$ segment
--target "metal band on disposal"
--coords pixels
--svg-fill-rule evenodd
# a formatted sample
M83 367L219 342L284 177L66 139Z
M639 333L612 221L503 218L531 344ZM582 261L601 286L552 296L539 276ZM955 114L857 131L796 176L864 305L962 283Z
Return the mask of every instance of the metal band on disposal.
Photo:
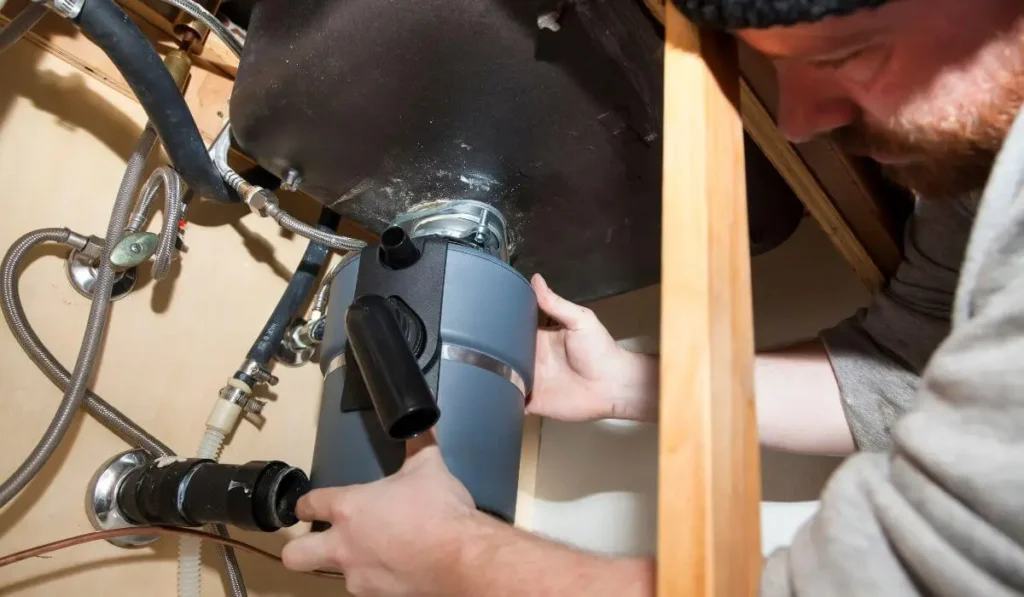
M473 349L448 343L442 345L441 359L462 363L491 372L511 382L525 398L526 395L526 385L523 377L511 366L491 356Z
M441 356L442 360L452 361L472 366L495 374L513 384L525 398L526 395L526 385L523 377L511 366L491 356L473 349L458 345L444 343L441 349ZM324 374L325 378L337 370L346 366L345 352L342 352L329 361Z
M324 375L325 379L335 371L346 366L346 361L345 352L343 351L328 362Z

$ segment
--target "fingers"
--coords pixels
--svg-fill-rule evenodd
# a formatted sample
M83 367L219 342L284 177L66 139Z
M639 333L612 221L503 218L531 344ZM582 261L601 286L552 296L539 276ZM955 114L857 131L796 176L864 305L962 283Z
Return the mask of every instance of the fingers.
M292 540L285 547L282 553L282 559L286 568L293 571L302 572L337 567L334 556L336 550L334 534L329 532L314 532Z
M329 522L333 520L334 505L337 501L345 499L345 495L350 489L342 487L335 487L315 490L300 498L296 506L296 514L300 520L308 522L319 521Z
M575 304L559 296L552 291L541 275L535 274L531 280L531 284L537 296L538 304L542 311L569 330L577 330L592 322L594 318L593 312L586 308Z

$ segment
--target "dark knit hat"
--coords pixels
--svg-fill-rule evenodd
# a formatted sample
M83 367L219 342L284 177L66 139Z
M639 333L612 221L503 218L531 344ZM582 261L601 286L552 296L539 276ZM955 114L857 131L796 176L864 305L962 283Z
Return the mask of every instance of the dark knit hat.
M841 16L863 9L877 7L888 0L673 0L682 12L698 25L727 29L762 28L777 26L784 26L817 21L830 16Z

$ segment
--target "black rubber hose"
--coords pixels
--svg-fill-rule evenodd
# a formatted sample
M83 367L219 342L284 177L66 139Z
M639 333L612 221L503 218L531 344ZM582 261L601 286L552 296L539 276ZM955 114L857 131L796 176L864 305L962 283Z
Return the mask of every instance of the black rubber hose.
M329 255L329 248L311 240L299 264L278 303L260 334L246 357L262 365L267 365L282 341L288 325L299 313L315 286ZM334 233L340 221L340 215L330 209L325 207L321 212L316 228L325 232Z
M174 167L189 186L202 196L223 202L232 200L223 181L209 156L196 124L176 84L149 41L127 15L111 0L86 0L75 22L109 57L122 75L145 110L152 125L157 131Z

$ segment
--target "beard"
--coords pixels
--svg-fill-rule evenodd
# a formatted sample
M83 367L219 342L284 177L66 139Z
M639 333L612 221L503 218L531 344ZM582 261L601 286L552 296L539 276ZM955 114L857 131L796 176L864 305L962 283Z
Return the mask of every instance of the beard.
M834 131L829 135L838 146L854 155L899 157L898 163L881 163L882 171L888 178L926 198L957 196L984 188L996 157L1024 100L1024 70L999 77L1000 83L988 86L992 91L979 102L975 97L974 105L943 99L947 106L938 111L942 116L929 118L914 116L915 112L935 114L934 110L922 109L924 102L917 103L887 123L873 123L862 120Z

